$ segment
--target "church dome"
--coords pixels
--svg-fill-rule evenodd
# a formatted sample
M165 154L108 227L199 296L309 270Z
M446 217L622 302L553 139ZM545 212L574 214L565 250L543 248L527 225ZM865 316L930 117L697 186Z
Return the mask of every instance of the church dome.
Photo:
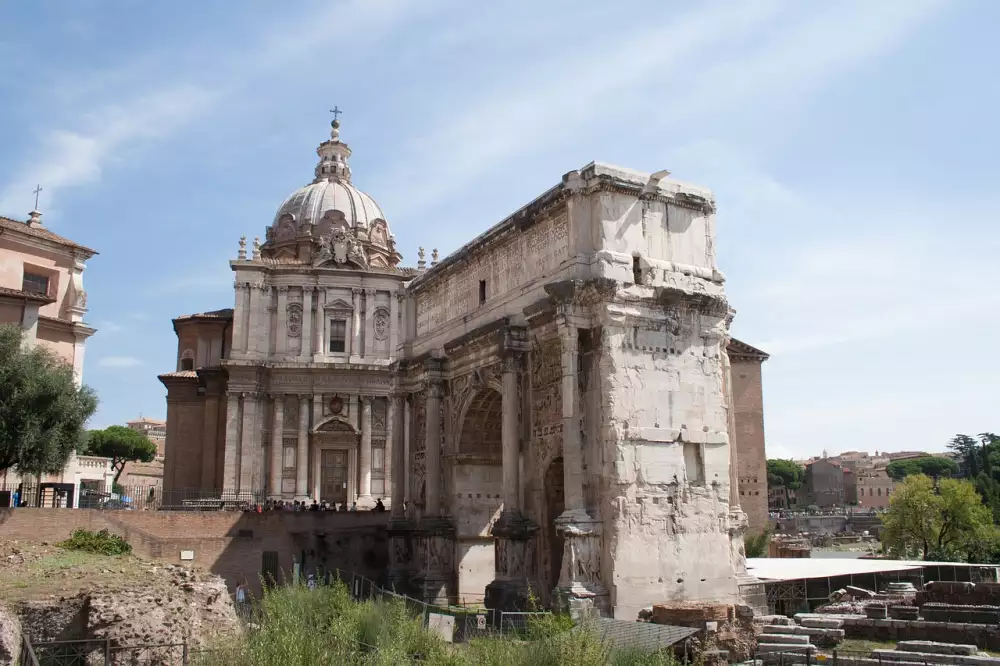
M352 260L354 264L365 267L391 267L397 265L401 257L395 248L395 242L381 209L372 197L356 188L351 181L351 171L348 162L352 150L339 137L340 121L335 119L332 123L331 137L316 148L319 160L315 168L313 182L295 191L283 201L267 231L265 244L260 249L265 258L318 261L327 255L322 253L334 237L342 239L349 237L358 243L362 249L355 252Z
M351 181L351 172L348 162L351 152L347 144L341 141L339 136L340 122L335 119L331 125L330 139L320 144L317 149L319 159L314 172L315 177L312 183L292 193L280 206L271 225L277 230L281 221L292 222L298 228L305 224L318 225L323 219L334 220L351 228L369 230L377 220L385 220L384 214L372 197L354 187Z
M335 178L329 178L312 183L292 193L280 206L272 223L276 226L284 216L289 215L295 223L311 222L315 226L327 213L336 212L342 213L344 221L351 227L370 228L376 220L385 220L384 215L376 202L367 194L354 187L351 183Z

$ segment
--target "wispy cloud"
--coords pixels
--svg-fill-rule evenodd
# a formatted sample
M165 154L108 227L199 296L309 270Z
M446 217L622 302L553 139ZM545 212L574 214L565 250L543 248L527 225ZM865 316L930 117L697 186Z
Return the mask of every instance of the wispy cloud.
M96 324L96 327L103 333L115 333L120 332L125 329L119 324L113 321L101 321Z
M72 88L83 94L108 95L107 80L138 79L136 85L113 88L114 96L111 100L88 100L83 110L75 109L72 116L42 133L40 140L16 178L0 187L0 211L22 216L33 203L30 193L36 183L43 183L43 197L50 210L54 199L62 188L98 183L105 169L152 141L162 140L218 107L221 101L243 89L252 81L301 59L315 57L325 44L337 42L339 51L366 45L417 8L416 3L399 0L358 0L305 13L283 26L269 27L263 46L224 57L206 60L197 71L169 72L155 76L164 83L150 90L140 67L121 65L111 73L97 73L92 83L71 82Z
M634 122L652 132L715 114L732 119L732 111L747 104L783 104L776 95L797 102L835 76L894 46L942 6L941 0L904 0L876 3L854 0L828 8L812 4L807 12L788 12L786 4L764 0L734 4L712 3L681 17L669 9L645 15L642 24L653 26L638 32L636 23L623 24L618 35L609 26L600 47L588 58L575 50L570 58L535 64L532 77L496 89L454 113L399 152L398 166L386 170L385 183L377 190L387 192L409 215L416 215L510 161L529 152L537 154L590 126L597 117L614 117L619 122ZM422 165L418 172L411 168L416 160Z
M111 356L100 359L98 363L99 366L109 368L126 368L139 366L143 364L142 360L138 358L129 356Z

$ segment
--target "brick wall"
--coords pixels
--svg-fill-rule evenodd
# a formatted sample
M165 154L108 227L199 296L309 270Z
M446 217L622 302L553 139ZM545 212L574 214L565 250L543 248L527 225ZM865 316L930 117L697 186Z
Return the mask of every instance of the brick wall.
M739 489L741 506L748 517L750 533L757 533L763 530L768 522L768 499L762 391L761 360L735 357L731 361L732 389L734 402Z
M177 564L189 564L207 569L225 578L231 589L243 578L257 590L264 551L278 552L279 569L290 574L294 561L304 561L307 570L320 565L332 570L360 573L378 581L388 566L387 513L271 512L261 514L225 511L205 512L158 511L108 511L85 509L24 509L0 509L0 533L7 539L54 543L67 538L75 529L108 530L126 538L140 556ZM181 561L181 551L194 551L194 560Z

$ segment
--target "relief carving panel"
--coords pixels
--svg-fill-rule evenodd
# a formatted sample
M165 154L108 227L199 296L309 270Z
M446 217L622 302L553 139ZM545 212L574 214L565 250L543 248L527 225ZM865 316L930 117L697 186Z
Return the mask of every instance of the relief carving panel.
M417 334L421 335L454 318L467 314L479 306L479 281L486 280L488 298L494 298L542 278L556 269L569 257L568 216L564 212L556 217L544 220L510 238L498 247L482 252L465 267L453 274L443 277L417 296Z

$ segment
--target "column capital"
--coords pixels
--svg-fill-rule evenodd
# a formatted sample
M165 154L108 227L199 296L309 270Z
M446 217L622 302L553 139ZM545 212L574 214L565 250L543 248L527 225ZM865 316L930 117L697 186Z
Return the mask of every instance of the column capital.
M276 285L275 288L280 293L278 294L287 292L290 288L286 285Z
M301 288L304 293L312 292L312 291L320 289L319 288L319 287L312 285L303 285Z
M395 293L396 299L401 304L405 297L405 293L399 292Z
M358 287L354 287L353 289L352 287L352 293L354 296L358 296L363 292L362 288Z
M301 404L308 404L308 403L312 398L312 394L297 394Z
M375 396L363 395L359 395L359 397L362 402L362 406L365 407L370 406Z
M270 392L267 394L270 399L281 402L285 398L286 394L283 392Z
M366 296L372 297L370 296L375 296L377 289L373 288L366 288L364 289Z

